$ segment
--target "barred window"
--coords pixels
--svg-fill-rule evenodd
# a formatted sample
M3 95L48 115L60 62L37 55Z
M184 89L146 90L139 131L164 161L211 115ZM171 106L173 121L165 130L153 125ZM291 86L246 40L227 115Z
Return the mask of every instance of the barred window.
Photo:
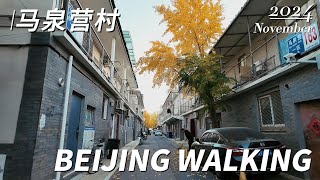
M280 92L279 90L275 90L271 92L269 90L269 93L259 97L258 99L260 115L260 121L262 129L263 130L269 131L278 130L283 130L284 124L283 112L282 108Z

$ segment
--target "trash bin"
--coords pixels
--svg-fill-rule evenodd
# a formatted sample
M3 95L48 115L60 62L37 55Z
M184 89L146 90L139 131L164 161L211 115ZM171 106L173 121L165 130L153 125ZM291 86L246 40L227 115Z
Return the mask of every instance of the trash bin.
M172 132L168 132L168 134L169 138L173 138L173 133Z
M107 159L111 159L112 153L113 150L115 149L119 149L120 141L119 139L108 139L107 148Z

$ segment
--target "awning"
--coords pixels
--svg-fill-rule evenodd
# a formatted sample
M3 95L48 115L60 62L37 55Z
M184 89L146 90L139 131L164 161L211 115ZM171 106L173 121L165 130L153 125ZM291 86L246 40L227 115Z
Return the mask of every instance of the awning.
M170 117L163 122L163 124L166 124L181 120L183 120L182 117L176 116L172 116Z
M263 23L266 25L268 25L276 23L276 20L271 20L268 16L270 13L270 7L275 6L278 1L280 2L276 5L279 7L285 5L290 6L303 4L303 1L291 0L281 0L283 1L275 0L248 0L244 5L233 21L231 23L217 42L213 48L216 52L224 57L222 62L226 62L237 55L239 55L239 51L245 47L249 47L249 36L248 29L250 29L250 35L252 40L257 34L253 34L255 27L255 23Z

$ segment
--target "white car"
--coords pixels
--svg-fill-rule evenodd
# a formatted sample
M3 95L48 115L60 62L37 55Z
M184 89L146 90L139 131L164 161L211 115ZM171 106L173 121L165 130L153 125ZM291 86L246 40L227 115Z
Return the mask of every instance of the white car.
M155 136L162 136L162 132L160 130L156 130L155 132Z

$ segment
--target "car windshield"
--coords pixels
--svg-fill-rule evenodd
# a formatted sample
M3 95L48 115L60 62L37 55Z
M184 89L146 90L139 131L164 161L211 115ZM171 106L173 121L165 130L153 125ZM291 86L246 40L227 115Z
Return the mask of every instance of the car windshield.
M258 139L262 139L264 138L263 134L260 133L252 129L246 128L228 128L224 129L218 130L222 135L223 136L230 142L239 141L254 140Z

